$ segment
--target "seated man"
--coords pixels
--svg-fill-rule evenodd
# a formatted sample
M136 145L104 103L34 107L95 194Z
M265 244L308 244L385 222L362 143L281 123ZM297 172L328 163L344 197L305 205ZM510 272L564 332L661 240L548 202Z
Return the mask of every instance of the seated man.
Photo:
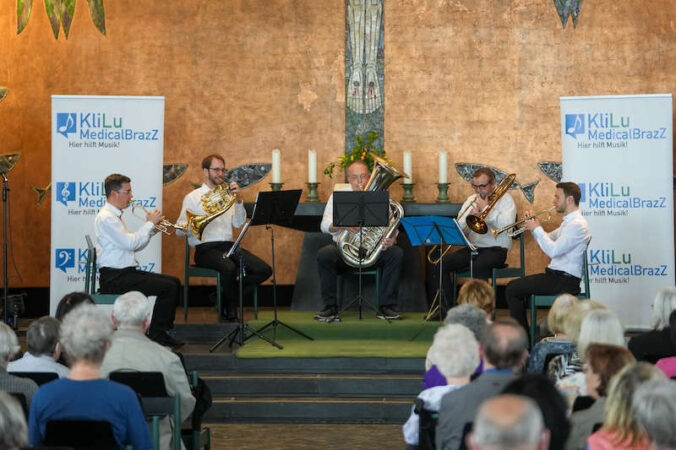
M26 334L27 346L27 351L21 358L8 364L8 372L54 372L61 378L68 375L69 369L63 365L57 362L61 354L61 349L58 341L60 324L58 320L47 315L32 322L29 326Z
M180 394L181 404L181 421L185 420L193 411L195 404L195 399L192 395L186 373L178 356L165 347L153 342L144 335L150 321L150 305L148 300L141 292L131 291L118 297L113 305L112 318L114 324L117 328L112 337L112 343L104 358L100 371L101 377L107 377L109 373L118 370L150 371L163 373L168 395ZM180 426L171 422L167 417L160 421L160 449L172 449L172 430L174 426Z
M18 450L27 446L28 442L28 434L26 421L24 413L18 401L9 394L5 392L0 391L0 448L10 450Z
M0 391L4 391L10 393L22 393L26 398L27 406L30 407L33 396L38 388L37 384L32 380L11 375L7 371L7 366L12 357L20 350L17 337L11 327L0 321Z

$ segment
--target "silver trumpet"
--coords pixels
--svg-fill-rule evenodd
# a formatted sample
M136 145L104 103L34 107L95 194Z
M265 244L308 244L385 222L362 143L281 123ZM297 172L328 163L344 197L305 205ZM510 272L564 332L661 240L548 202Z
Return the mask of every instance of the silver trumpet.
M498 229L491 229L491 232L495 238L501 233L511 229L517 227L514 231L508 231L508 236L513 237L517 236L521 234L526 230L525 226L518 227L520 225L527 221L544 214L548 214L548 218L541 220L545 222L551 219L551 212L557 207L553 206L551 207L532 214L526 216L521 220L511 224Z
M158 224L154 225L154 229L167 235L173 234L175 228L176 229L186 232L186 225L181 226L181 225L174 224L169 221L163 218ZM150 213L147 209L143 207L141 203L132 201L131 204L132 207L131 212L134 216L142 220L146 220L146 216ZM136 209L140 210L146 215L142 216L137 213Z

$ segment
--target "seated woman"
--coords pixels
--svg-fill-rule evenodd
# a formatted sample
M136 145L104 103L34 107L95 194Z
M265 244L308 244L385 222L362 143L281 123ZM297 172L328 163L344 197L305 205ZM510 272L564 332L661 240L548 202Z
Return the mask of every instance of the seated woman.
M549 354L567 354L575 351L575 344L573 344L565 333L564 326L565 319L568 313L579 301L577 297L570 294L562 294L556 298L549 311L547 318L547 325L553 336L544 338L532 348L527 365L527 373L543 373L545 370L545 362Z
M459 291L457 301L457 305L466 304L473 305L485 311L489 318L494 318L495 300L495 296L491 285L485 281L480 279L471 279L463 284Z
M134 449L148 450L153 446L143 413L136 395L129 387L100 378L99 370L106 351L109 347L113 328L110 317L93 305L81 305L66 315L62 323L60 340L71 363L71 369L68 377L43 385L34 396L29 415L29 438L31 446L41 446L45 436L46 423L51 420L66 419L102 420L110 423L115 437L120 446L132 445Z
M676 341L671 338L672 328L670 325L670 316L676 309L676 287L672 286L659 290L652 303L653 321L653 330L633 337L629 340L628 347L637 360L655 363L658 359L671 356L676 356Z
M455 324L441 326L436 332L433 343L430 349L430 356L434 359L439 370L446 379L446 385L433 387L423 390L418 396L424 403L424 408L429 411L438 412L444 395L469 383L471 375L475 370L479 362L479 345L471 331L463 325ZM404 439L408 445L418 445L419 439L419 416L412 410L410 417L403 426Z

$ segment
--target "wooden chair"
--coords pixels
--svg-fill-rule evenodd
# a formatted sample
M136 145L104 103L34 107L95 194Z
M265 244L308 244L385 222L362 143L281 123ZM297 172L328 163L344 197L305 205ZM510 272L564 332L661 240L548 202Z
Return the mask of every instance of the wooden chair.
M113 305L118 296L117 294L102 294L96 292L97 255L96 254L96 249L88 233L85 237L88 248L86 266L84 291L90 295L94 300L96 304L100 304Z
M54 372L10 372L10 374L16 376L24 378L28 378L36 382L37 385L40 386L51 381L58 379L58 374Z

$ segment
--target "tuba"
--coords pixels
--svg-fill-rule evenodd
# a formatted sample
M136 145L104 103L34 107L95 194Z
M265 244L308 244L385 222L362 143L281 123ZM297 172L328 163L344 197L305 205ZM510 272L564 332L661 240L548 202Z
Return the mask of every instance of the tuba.
M489 198L490 202L485 210L481 214L480 216L468 215L466 219L466 223L469 229L479 234L486 234L489 228L485 221L486 218L499 199L507 192L516 179L516 174L512 173L502 179L501 181Z
M198 239L201 240L204 230L209 223L230 209L237 199L236 195L232 193L228 187L227 182L214 187L213 189L203 194L200 198L202 206L206 214L202 215L198 215L186 209L187 226Z
M344 229L337 240L338 250L346 264L352 267L360 267L360 259L362 267L367 267L374 264L382 250L381 241L390 237L398 226L404 212L402 206L395 201L390 199L389 225L385 227L366 227L356 234ZM395 181L405 176L389 164L383 159L373 155L374 167L368 182L363 191L373 191L386 190Z

